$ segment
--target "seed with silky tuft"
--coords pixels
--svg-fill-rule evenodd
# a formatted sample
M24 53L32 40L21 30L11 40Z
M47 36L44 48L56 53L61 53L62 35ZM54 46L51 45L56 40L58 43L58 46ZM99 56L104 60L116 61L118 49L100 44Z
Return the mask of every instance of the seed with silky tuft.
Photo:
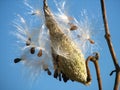
M15 58L17 59L14 59L14 63L17 63L21 61L23 59L19 58Z
M61 72L59 75L59 81L61 81Z
M40 49L37 55L38 57L42 56L42 49Z
M94 44L95 43L92 39L88 39L91 44Z
M63 73L62 72L62 77L64 82L66 82L70 79L67 77L65 77L67 76Z
M57 78L58 76L58 70L57 68L54 72L54 78Z
M35 52L35 47L32 47L30 50L31 54L34 54Z
M72 31L77 29L78 27L74 25L72 26L71 26L70 30Z
M26 46L29 46L31 43L31 38L28 38L27 42L26 40Z
M79 29L78 28L75 24L71 23L70 23L69 22L70 28L71 31Z
M51 73L49 69L48 69L47 73L49 74L47 75L51 75Z
M47 68L43 70L47 71L48 75L51 75L51 73L49 69Z

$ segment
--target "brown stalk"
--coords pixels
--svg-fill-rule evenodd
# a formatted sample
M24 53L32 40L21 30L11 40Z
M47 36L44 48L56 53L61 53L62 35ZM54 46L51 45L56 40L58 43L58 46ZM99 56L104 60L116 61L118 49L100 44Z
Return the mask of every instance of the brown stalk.
M112 58L115 68L115 69L116 70L112 71L111 75L113 72L116 72L116 76L114 86L114 90L118 90L119 89L120 77L120 69L117 58L116 57L116 56L112 43L111 39L108 25L107 20L106 11L105 7L104 0L101 0L101 6L103 19L104 23L105 33L105 37L110 51Z
M88 67L88 62L91 61L93 62L96 70L96 74L98 82L99 90L102 90L102 81L100 76L100 72L99 63L98 65L99 54L97 52L95 56L89 56L86 61L86 67L88 71L87 70L88 75L88 79L91 80L92 80L90 73L90 71Z

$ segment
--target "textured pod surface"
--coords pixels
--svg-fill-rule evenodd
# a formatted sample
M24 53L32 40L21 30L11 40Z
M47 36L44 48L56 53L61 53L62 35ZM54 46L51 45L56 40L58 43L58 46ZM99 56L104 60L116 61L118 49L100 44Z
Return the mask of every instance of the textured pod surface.
M61 71L68 77L72 80L74 80L80 82L84 84L87 84L87 74L85 62L84 56L80 50L75 44L68 36L63 33L61 29L62 29L58 24L54 18L54 16L51 12L48 6L47 5L46 0L44 0L44 8L43 6L45 17L45 21L46 25L49 30L51 43L51 48L52 46L53 52L54 54L59 55L59 59L58 57L59 63L58 61L60 71ZM55 62L54 60L53 62Z

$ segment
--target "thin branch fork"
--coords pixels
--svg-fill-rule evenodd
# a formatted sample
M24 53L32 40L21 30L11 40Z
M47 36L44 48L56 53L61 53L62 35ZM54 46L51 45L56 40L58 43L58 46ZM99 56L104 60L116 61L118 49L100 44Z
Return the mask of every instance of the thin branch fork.
M105 37L110 51L113 61L114 65L116 70L112 71L110 75L112 75L113 72L116 72L116 77L114 86L114 90L118 90L119 89L120 77L120 69L117 58L116 57L116 56L112 43L109 30L107 19L105 6L104 1L105 0L101 0L101 6L103 19L104 23L105 33Z

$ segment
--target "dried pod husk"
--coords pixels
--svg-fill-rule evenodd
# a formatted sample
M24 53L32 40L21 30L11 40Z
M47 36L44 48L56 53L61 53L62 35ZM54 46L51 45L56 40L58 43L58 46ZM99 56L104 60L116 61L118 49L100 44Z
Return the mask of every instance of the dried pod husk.
M58 61L59 66L59 70L63 72L67 78L69 78L71 80L77 81L82 83L86 85L91 82L88 82L87 79L87 72L85 63L85 59L83 54L79 48L78 50L78 48L74 42L66 35L62 32L61 28L58 24L54 17L54 16L51 12L47 4L46 0L44 0L44 8L43 6L44 11L46 27L49 29L51 44L52 49L53 47L53 53L59 55L59 61L58 59L59 63ZM67 79L64 78L66 82ZM53 58L53 62L55 62L54 60Z

